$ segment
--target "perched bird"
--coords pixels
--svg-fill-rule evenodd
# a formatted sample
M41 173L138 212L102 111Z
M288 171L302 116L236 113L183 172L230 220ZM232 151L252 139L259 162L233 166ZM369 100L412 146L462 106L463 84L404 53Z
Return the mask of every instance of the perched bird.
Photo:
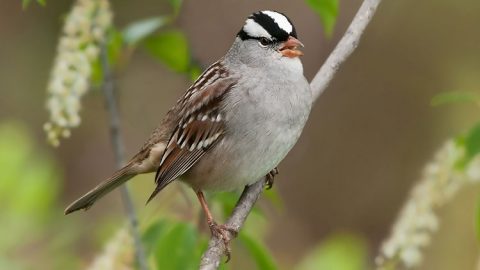
M303 46L290 19L281 13L267 10L256 12L248 17L225 56L209 67L196 81L177 102L136 155L123 167L106 180L67 207L65 215L81 209L88 209L100 198L138 174L156 172L155 179L156 187L147 202L153 199L155 195L173 181L177 179L191 186L196 193L204 211L211 231L223 235L228 228L214 222L204 197L203 191L226 191L240 188L253 183L265 176L273 177L276 171L276 167L298 140L310 113L312 100L310 86L303 74L303 67L299 57L304 54L297 48Z

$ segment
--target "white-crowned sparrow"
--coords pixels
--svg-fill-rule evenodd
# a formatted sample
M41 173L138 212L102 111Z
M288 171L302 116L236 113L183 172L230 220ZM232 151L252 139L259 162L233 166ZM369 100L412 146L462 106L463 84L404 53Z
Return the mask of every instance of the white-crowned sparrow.
M226 55L208 68L178 101L141 149L125 166L108 179L68 206L65 211L66 214L91 207L98 199L138 174L156 172L155 181L157 185L148 202L160 191L177 178L191 186L195 191L206 213L207 220L212 230L217 226L213 220L202 193L203 190L224 191L240 188L253 183L271 172L287 154L296 142L300 135L310 112L312 100L310 86L303 74L303 68L299 57L303 53L296 48L302 45L291 22L284 14L273 11L260 11L249 16Z

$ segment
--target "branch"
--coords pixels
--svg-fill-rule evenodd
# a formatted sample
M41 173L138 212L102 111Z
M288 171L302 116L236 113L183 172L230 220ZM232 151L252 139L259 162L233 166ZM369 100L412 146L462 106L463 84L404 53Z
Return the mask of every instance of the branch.
M315 76L310 84L311 86L313 96L313 100L316 100L323 92L327 87L333 78L333 77L338 70L340 66L351 54L355 50L359 43L361 36L369 23L375 12L378 5L380 4L381 0L365 0L362 4L345 33L335 48Z
M346 32L315 76L311 83L311 87L314 101L320 96L330 83L340 66L351 54L359 44L360 38L371 19L375 11L381 0L365 0L362 4ZM262 192L265 179L263 179L250 186L245 188L236 206L226 224L227 226L239 231L248 215ZM200 270L210 270L217 269L220 264L224 249L223 241L217 237L212 236L207 249L201 259ZM229 238L233 238L236 236L230 233Z
M103 83L102 88L105 98L105 105L109 115L109 123L110 135L116 163L116 166L119 170L125 162L124 153L125 151L120 130L120 117L118 111L114 90L114 83L111 70L109 64L106 45L102 44L100 57L103 74ZM135 248L135 256L141 270L148 270L146 256L140 239L140 235L138 227L138 219L130 193L126 184L120 187L122 201L128 218Z

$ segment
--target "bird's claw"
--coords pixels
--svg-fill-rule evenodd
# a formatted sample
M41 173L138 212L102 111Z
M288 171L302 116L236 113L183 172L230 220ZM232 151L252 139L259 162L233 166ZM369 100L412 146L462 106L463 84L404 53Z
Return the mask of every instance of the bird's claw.
M224 224L219 225L214 221L212 221L208 223L212 236L222 240L224 245L224 254L227 258L226 263L231 260L231 251L230 246L229 244L231 240L237 236L238 232L238 231Z
M268 190L272 188L274 183L274 179L276 175L278 175L279 172L277 167L272 170L266 175L266 183L265 181L266 189Z

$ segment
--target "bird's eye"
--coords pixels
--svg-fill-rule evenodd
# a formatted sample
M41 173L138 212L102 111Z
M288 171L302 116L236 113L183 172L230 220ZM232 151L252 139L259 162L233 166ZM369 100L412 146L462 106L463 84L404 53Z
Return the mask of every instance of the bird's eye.
M271 42L268 38L262 37L264 38L260 38L259 41L260 44L265 47L266 46L270 44Z

